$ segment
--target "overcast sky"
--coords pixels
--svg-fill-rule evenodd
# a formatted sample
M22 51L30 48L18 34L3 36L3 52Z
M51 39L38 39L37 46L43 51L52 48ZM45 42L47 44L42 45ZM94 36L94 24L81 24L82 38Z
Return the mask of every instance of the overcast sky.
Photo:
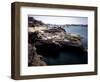
M86 17L69 17L65 16L67 17L59 16L30 16L33 17L38 20L40 20L45 23L48 24L88 24L88 18Z

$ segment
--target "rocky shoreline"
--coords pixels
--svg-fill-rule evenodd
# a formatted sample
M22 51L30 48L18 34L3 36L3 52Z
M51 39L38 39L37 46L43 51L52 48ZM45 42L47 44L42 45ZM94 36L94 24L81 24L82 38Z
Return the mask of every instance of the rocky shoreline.
M59 53L63 52L67 52L73 54L79 58L80 58L81 61L84 61L82 63L86 63L88 62L84 62L85 61L84 58L86 59L87 57L86 58L87 51L83 46L81 42L81 36L73 34L66 33L66 31L62 28L58 26L59 27L54 27L50 28L46 27L46 26L43 22L30 18L31 20L30 19L28 27L33 29L34 30L30 32L29 30L28 39L28 45L29 43L28 50L29 48L28 53L29 51L28 56L29 54L28 58L29 62L28 60L28 66L43 66L48 65L45 60L45 58L55 58L59 57ZM77 62L80 63L82 62ZM68 64L67 62L66 64Z

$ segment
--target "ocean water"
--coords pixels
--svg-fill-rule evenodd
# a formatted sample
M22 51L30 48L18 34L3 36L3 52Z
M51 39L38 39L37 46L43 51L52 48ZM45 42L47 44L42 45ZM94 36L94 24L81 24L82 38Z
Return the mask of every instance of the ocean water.
M50 57L46 57L45 60L45 61L47 64L48 65L63 65L78 64L87 64L88 62L88 57L87 53L78 55L74 53L65 51L66 52L61 52L58 54L59 56L55 58L51 57L50 59ZM81 36L81 41L84 48L88 48L88 28L87 27L79 26L70 26L68 27L64 27L64 28L68 34L69 33L76 34Z
M83 45L84 48L87 48L88 46L88 28L84 26L71 26L67 27L64 27L64 28L68 34L69 33L76 34L81 36L81 41Z

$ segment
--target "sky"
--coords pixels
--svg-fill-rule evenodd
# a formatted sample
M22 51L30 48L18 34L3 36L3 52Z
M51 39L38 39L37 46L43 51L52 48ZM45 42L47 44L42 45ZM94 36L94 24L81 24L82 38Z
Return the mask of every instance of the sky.
M61 25L66 24L88 24L88 18L86 17L75 17L61 16L30 16L33 17L37 20L41 20L43 22L47 24L57 24Z

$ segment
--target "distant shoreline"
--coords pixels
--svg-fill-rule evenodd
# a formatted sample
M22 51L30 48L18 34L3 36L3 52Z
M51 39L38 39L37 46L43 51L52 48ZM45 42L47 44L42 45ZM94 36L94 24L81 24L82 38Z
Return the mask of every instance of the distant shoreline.
M88 27L88 25L86 24L66 24L62 25L56 24L44 24L48 27L52 27L50 28L55 27L64 27L77 26L84 27Z

